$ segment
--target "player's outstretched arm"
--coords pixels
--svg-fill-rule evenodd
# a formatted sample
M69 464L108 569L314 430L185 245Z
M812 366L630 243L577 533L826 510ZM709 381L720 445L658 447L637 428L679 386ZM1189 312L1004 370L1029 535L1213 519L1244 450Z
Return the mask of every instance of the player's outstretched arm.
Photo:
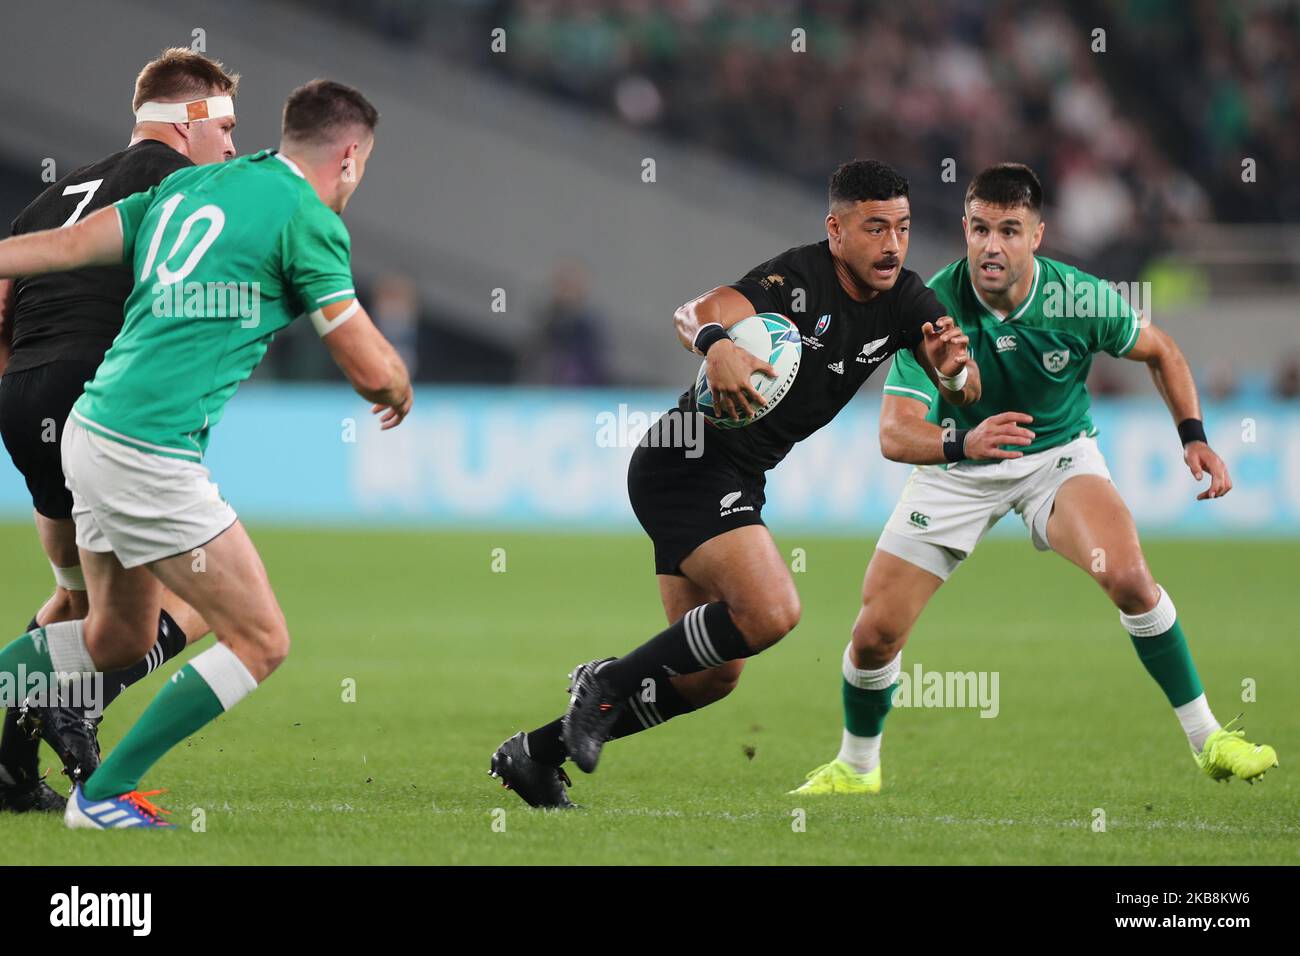
M978 366L968 351L969 339L951 317L943 316L934 323L927 322L922 328L922 342L913 350L918 362L938 389L945 401L954 406L969 405L978 400L982 392Z
M736 420L752 415L755 407L767 404L749 380L756 370L775 378L776 370L744 349L737 348L724 331L743 319L757 313L754 305L742 294L731 287L718 287L679 307L674 314L675 326L679 340L685 348L705 356L708 364L707 378L711 388L714 404Z
M1032 416L1017 412L1003 412L986 419L973 429L963 430L942 427L927 420L928 404L919 400L885 393L882 400L879 432L882 455L889 460L918 465L939 464L966 459L977 460L1000 460L1024 457L1021 451L1005 450L1002 446L1028 446L1036 435L1024 426L1032 422Z
M117 210L111 207L98 211L73 226L30 233L0 241L0 279L72 270L80 267L120 264L123 256L123 237Z
M318 322L318 331L331 355L358 394L375 405L371 412L382 413L381 428L386 430L400 424L409 412L413 402L413 391L408 371L397 352L378 329L356 299L328 304L320 311L324 322Z
M1220 497L1228 493L1233 487L1226 463L1210 448L1205 436L1197 390L1190 368L1183 353L1171 336L1153 325L1148 324L1140 330L1136 343L1124 358L1146 363L1159 393L1172 414L1184 446L1184 459L1193 477L1199 482L1207 472L1211 479L1209 488L1197 495L1197 501Z

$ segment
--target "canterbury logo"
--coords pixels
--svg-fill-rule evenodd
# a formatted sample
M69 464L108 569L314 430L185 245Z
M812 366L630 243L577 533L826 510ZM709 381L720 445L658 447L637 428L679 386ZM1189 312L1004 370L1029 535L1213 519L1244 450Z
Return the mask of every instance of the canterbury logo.
M922 528L928 528L930 517L919 512L913 511L910 516L909 521L916 526Z
M996 349L998 353L1002 352L1016 350L1017 346L1016 338L1012 335L1006 335L996 338Z

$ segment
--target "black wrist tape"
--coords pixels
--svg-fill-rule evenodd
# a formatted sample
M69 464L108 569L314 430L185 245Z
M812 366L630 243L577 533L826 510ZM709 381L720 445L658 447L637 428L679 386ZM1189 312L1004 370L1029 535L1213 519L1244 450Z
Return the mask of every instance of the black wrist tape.
M963 445L970 429L957 429L953 434L952 438L943 440L943 452L947 461L954 463L968 459Z
M1208 444L1202 420L1189 417L1178 424L1177 428L1183 447L1194 441L1204 442Z
M708 348L719 341L730 338L725 330L719 323L710 323L699 329L693 343L694 350L707 356Z

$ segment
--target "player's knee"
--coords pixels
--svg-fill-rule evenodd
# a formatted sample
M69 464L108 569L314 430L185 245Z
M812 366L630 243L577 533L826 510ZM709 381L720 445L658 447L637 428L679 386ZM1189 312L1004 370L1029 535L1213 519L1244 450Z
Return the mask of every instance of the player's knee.
M1144 562L1139 562L1113 567L1098 576L1099 582L1117 608L1126 613L1133 614L1145 612L1154 606L1159 598L1159 591Z
M124 619L115 619L106 615L88 616L83 627L83 639L92 660L99 671L112 671L128 668L143 660L156 641L156 621L153 628L148 628L139 623Z
M733 611L733 618L751 649L756 653L776 643L797 626L801 616L801 607L797 594L792 592L788 595L762 604Z
M229 642L236 646L239 655L257 680L263 680L283 663L289 654L290 640L287 627L282 619L257 622L248 622L240 633L227 635Z
M268 674L282 664L289 654L290 646L290 640L287 628L282 625L271 630L265 634L260 644L260 648L265 669Z
M869 603L860 612L852 630L852 641L856 666L862 669L877 669L895 658L906 642L908 630L901 622L884 613L873 604Z

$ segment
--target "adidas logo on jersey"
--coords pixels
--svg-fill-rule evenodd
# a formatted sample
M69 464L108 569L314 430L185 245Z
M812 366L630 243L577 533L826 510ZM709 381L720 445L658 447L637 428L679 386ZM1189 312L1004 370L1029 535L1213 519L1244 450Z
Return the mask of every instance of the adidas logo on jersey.
M887 357L886 353L871 357L888 342L889 336L881 338L874 340L864 344L860 353L856 358L857 362L868 364L873 364L882 360Z
M842 360L833 363L829 363L827 367L834 372L841 375L844 373L844 365Z
M1017 342L1014 335L1003 335L996 338L996 351L1000 353L1008 351L1013 351L1017 349Z

